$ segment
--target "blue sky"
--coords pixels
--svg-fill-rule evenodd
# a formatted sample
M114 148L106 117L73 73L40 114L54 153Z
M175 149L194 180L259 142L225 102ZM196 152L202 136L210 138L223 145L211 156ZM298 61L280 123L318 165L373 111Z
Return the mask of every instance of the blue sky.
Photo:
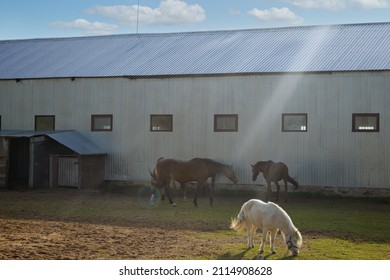
M0 0L0 40L32 38L65 37L130 33L149 33L239 29L262 28L288 26L378 22L390 22L390 0L244 0L109 0ZM137 12L138 14L138 30L137 27ZM138 11L137 7L138 1L140 6Z

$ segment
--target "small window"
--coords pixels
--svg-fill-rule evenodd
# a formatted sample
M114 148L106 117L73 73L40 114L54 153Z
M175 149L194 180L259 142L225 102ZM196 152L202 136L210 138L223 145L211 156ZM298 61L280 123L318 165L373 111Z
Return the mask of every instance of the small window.
M35 116L35 130L39 131L42 130L55 130L55 116L51 115L39 115Z
M238 130L238 115L236 114L229 114L224 115L214 115L214 131L217 132L237 132Z
M352 114L352 131L355 132L379 132L379 120L380 116L379 113L356 113Z
M282 114L282 131L285 132L307 132L308 127L307 124L308 122L306 113L292 113L290 114Z
M169 132L173 131L173 115L151 115L150 118L150 131L165 132Z
M112 131L113 129L113 116L111 115L92 115L91 118L91 130L94 131Z

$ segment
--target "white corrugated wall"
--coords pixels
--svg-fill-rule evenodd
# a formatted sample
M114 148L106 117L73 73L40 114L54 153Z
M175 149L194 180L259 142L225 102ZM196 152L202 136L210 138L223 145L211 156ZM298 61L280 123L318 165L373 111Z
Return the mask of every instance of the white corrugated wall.
M283 161L288 164L291 176L295 177L301 185L321 186L370 187L388 187L390 162L389 153L389 134L390 72L342 72L314 74L278 74L235 76L185 77L138 79L123 78L53 79L22 80L18 83L14 80L0 81L0 112L2 129L34 129L34 115L55 115L56 130L75 129L108 152L106 167L106 180L131 180L138 181L149 180L149 172L159 157L174 158L186 160L195 157L207 157L233 165L242 184L252 184L250 164L260 160ZM352 113L380 113L380 133L352 133ZM308 113L308 132L281 132L282 113ZM213 132L214 114L238 114L238 132ZM173 132L149 132L151 114L173 114ZM91 114L113 114L113 132L91 132Z

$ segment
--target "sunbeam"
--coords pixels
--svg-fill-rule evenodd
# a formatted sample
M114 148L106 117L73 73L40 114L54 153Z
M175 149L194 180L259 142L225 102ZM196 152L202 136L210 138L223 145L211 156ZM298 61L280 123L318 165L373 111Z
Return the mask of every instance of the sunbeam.
M277 126L277 132L281 132L281 113L293 113L298 108L288 108L289 104L293 98L301 81L305 76L305 72L310 72L312 62L316 59L321 59L322 56L321 51L324 45L330 39L331 33L328 26L320 29L314 29L307 31L311 34L305 34L306 41L302 41L301 45L294 47L297 48L296 55L286 62L288 64L285 69L285 73L275 75L275 79L268 78L272 84L268 87L270 91L266 93L264 89L259 89L259 107L257 115L253 118L249 126L248 134L243 141L242 145L237 149L237 158L244 158L253 162L266 159L281 160L281 149L276 148L279 145L266 145L270 142L280 141L280 139L274 139L276 134L273 132ZM272 146L276 150L268 150ZM293 74L284 74L290 72Z

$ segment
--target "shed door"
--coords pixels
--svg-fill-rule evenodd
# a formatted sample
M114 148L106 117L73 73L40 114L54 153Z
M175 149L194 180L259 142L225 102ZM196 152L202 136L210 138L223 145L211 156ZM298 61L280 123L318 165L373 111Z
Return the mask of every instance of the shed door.
M7 183L8 167L8 140L4 138L0 138L0 188L5 187Z
M59 157L58 160L58 186L67 187L79 187L79 161L78 157Z

